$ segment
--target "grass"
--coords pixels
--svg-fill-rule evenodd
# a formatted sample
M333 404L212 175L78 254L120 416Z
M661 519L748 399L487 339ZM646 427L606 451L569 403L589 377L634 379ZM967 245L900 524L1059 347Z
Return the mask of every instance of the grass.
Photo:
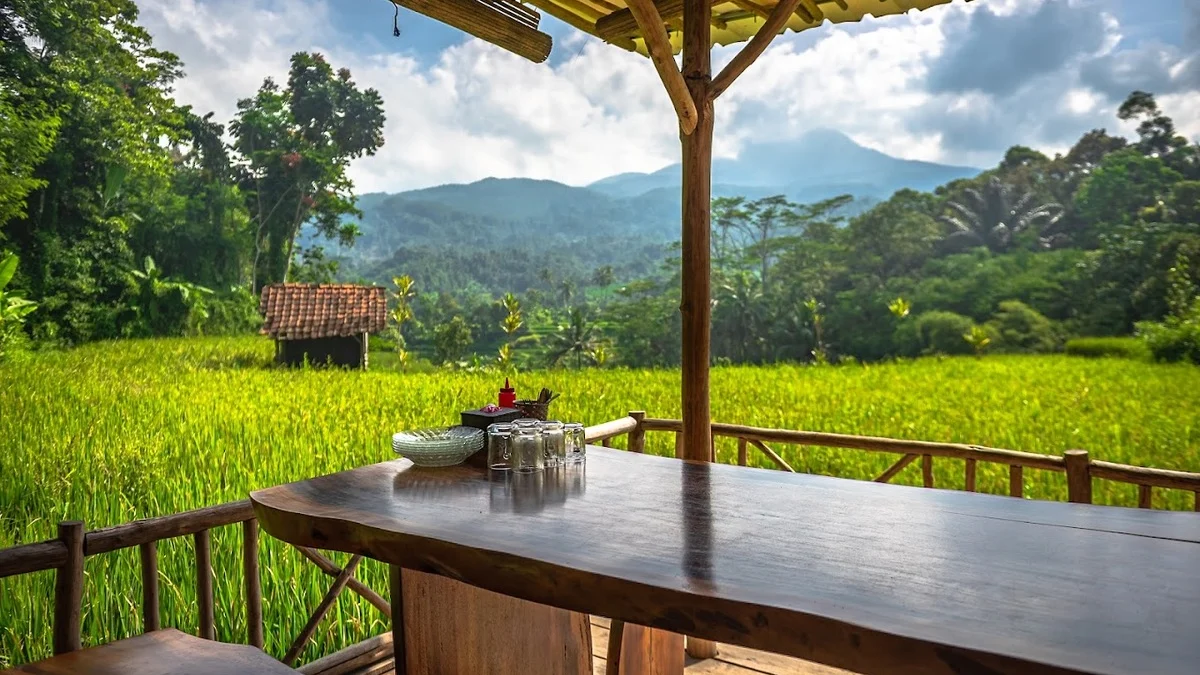
M288 371L268 368L273 346L261 338L129 341L24 356L0 367L0 547L50 538L58 520L82 518L89 529L244 498L250 490L391 458L388 437L394 430L456 421L458 411L493 399L499 384L496 375L460 372L401 375L390 372ZM712 375L714 419L761 426L973 443L1050 454L1085 447L1098 459L1175 469L1200 470L1200 369L1186 365L1160 365L1128 360L1043 356L934 359L865 367L813 368L793 366L717 368ZM525 392L545 385L564 393L555 412L560 418L596 423L641 408L658 417L679 417L677 371L590 371L523 372L515 382ZM331 581L292 550L264 536L261 557L268 652L281 656ZM136 550L89 558L83 624L86 645L140 633L140 584ZM0 667L48 656L53 578L46 572L0 581ZM218 639L245 641L239 528L214 531ZM187 538L160 545L163 624L194 632L197 623L192 542ZM346 593L320 628L304 657L306 661L388 628L376 609ZM896 456L855 451L776 447L797 470L855 478L871 478L889 466ZM1062 475L1027 470L1025 492L1032 498L1065 499ZM1098 503L1134 505L1137 489L1097 480L1094 497ZM1008 473L1001 467L981 465L977 480L982 491L1005 493ZM960 461L936 460L937 485L961 488L964 470ZM1191 495L1156 490L1156 508L1191 509ZM386 590L386 570L368 560L359 574L369 586ZM670 433L648 436L648 451L668 455L674 444ZM727 438L717 447L721 461L734 462L735 444ZM916 485L921 471L914 464L895 480ZM752 463L770 461L752 452Z

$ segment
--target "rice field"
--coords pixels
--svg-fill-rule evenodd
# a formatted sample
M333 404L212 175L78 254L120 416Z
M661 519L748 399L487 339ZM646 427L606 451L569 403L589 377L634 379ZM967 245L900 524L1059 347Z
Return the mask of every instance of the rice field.
M390 458L389 434L400 429L454 422L460 410L493 400L502 375L458 372L404 375L393 372L286 371L269 367L272 345L262 338L127 341L23 356L0 367L0 547L52 538L57 521L82 518L90 529L244 498L250 490ZM1193 366L1041 356L931 359L883 365L824 368L789 366L719 368L713 372L712 410L715 420L760 426L972 443L1049 454L1086 447L1094 458L1160 468L1200 471L1200 370ZM561 370L520 373L515 381L520 393L546 386L563 393L554 416L593 424L642 408L655 417L679 417L678 371ZM261 550L267 651L282 656L331 581L294 551L264 535ZM136 549L88 558L83 624L85 646L141 633L140 580ZM52 573L0 580L0 667L42 658L50 653ZM218 640L246 641L239 528L230 527L212 533ZM194 633L198 622L191 538L160 544L162 624ZM375 608L346 592L319 629L302 663L389 628ZM897 456L855 451L777 446L777 450L799 471L870 479L888 467ZM1065 499L1064 476L1027 469L1026 497ZM1134 505L1136 488L1096 481L1094 497L1098 503ZM979 466L979 490L1005 494L1008 478L1004 467ZM934 471L938 486L962 487L962 462L938 459ZM1156 490L1156 508L1190 509L1192 495ZM386 590L386 569L366 560L358 576L375 589ZM673 449L672 434L650 433L647 451L668 455ZM720 461L735 462L735 442L724 438L717 447ZM914 463L893 482L919 484L921 470ZM752 451L751 463L765 466L769 460Z

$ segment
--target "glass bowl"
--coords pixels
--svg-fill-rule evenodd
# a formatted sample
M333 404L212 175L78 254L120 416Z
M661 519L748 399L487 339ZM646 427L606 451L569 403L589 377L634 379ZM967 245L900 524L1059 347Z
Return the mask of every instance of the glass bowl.
M457 426L421 429L394 434L392 441L393 450L398 454L412 461L415 465L425 467L445 467L459 464L483 447L485 438L483 430L470 427Z

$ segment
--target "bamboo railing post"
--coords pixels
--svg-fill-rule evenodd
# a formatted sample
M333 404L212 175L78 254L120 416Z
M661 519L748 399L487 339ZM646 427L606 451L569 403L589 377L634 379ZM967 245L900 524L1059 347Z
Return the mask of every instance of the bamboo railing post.
M610 622L609 639L606 654L606 664L605 675L619 675L623 637L624 627L624 621L614 619Z
M676 432L675 437L674 456L678 459L684 457L683 434L680 432Z
M928 454L924 454L922 457L922 467L923 485L927 488L933 488L934 484L932 455Z
M157 542L147 542L139 545L141 563L143 632L150 632L159 630L161 626L160 618L157 552Z
M53 650L55 654L61 654L81 649L81 627L82 597L84 584L85 534L83 521L65 521L58 524L58 539L66 546L67 558L63 565L57 569L55 585L55 601L53 635Z
M628 415L637 422L637 427L628 434L628 450L637 453L644 453L646 431L642 425L646 414L644 411L629 411Z
M878 477L874 479L874 482L883 483L887 483L896 475L911 463L916 460L917 454L906 454L898 460L888 469Z
M601 440L602 447L608 448L612 448L612 440L610 436Z
M1068 498L1070 502L1092 504L1092 490L1088 450L1075 450L1067 450L1064 454L1064 460L1068 486Z
M244 579L247 607L247 638L250 645L262 649L264 645L261 584L259 562L258 539L258 524L256 519L243 521L243 557Z
M1148 509L1152 509L1152 491L1153 489L1151 485L1139 484L1138 487L1138 508Z
M1014 464L1010 466L1010 496L1017 498L1023 498L1023 466Z
M287 666L291 666L315 631L321 620L328 612L346 586L364 556L354 555L333 583L312 615L283 658L282 663ZM395 609L393 609L393 619L395 619Z
M738 439L738 464L743 467L747 466L747 439L740 437Z
M352 576L347 583L347 587L377 608L385 616L390 618L392 614L391 605L374 591ZM294 546L303 556L313 563L327 575L336 579L343 571L334 562L313 549L301 546Z
M202 530L194 534L197 575L197 588L199 619L199 637L210 640L215 640L214 602L213 597L210 530Z
M965 460L965 490L971 492L976 492L976 460L969 458Z
M1200 490L1196 490L1198 491L1194 491L1194 512L1200 512Z

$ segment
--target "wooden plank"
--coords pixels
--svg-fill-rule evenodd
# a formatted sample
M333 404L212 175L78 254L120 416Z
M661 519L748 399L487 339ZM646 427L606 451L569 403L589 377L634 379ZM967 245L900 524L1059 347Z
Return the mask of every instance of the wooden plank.
M185 634L173 628L167 628L95 647L71 652L2 672L6 675L26 674L35 675L222 675L228 674L283 675L295 673L258 649L250 646L220 643Z
M976 492L976 460L972 459L967 459L965 462L965 489L969 492Z
M215 641L214 599L213 590L213 573L211 563L211 546L209 530L203 530L194 534L199 622L199 637Z
M713 80L710 96L714 99L720 96L752 63L756 61L785 26L791 16L800 5L800 0L778 0L778 4L771 10L762 25L750 40L731 60Z
M925 488L934 488L934 482L932 456L927 454L922 456L922 461L921 465L922 471L923 484Z
M342 675L384 660L393 662L393 637L390 631L354 644L336 652L299 667L295 670L303 675Z
M54 654L63 654L81 649L81 631L82 597L84 586L84 523L80 521L65 521L58 524L58 537L65 547L67 553L65 563L56 571L54 601L53 648Z
M906 454L898 460L888 469L872 482L887 483L918 457L916 454Z
M1010 485L1009 492L1011 497L1023 498L1023 466L1014 464L1010 466Z
M299 655L315 631L320 622L332 607L350 579L364 556L354 555L331 585L301 631L297 636L282 660L284 664L290 666Z
M1029 501L946 490L931 490L671 459L591 447L588 456L588 489L563 503L525 512L490 508L492 493L488 472L465 465L427 472L393 461L252 493L263 529L292 544L329 546L436 573L511 597L810 660L860 673L911 672L993 671L1000 674L1158 672L1191 675L1200 656L1199 586L1193 580L1200 558L1200 522L1192 514ZM1152 631L1132 630L1123 610L1132 607L1148 616L1172 616ZM994 611L1001 606L1021 606L1020 623ZM848 534L871 545L846 546ZM468 636L467 627L440 632ZM896 583L896 570L904 570L905 583Z
M846 671L786 656L748 649L743 647L721 643L719 647L722 653L716 659L737 668L744 675L756 675L760 674L773 675L853 675Z
M139 546L141 566L143 632L149 632L159 630L161 626L160 613L157 553L157 543L151 542Z
M392 0L397 4L452 26L536 63L545 61L551 50L552 42L551 37L503 13L487 9L481 4L468 0Z
M717 645L715 641L686 636L685 643L685 651L688 656L695 659L710 659L716 657L719 653Z
M247 643L261 649L264 645L261 581L260 575L258 541L258 524L256 520L243 521L243 569L247 608Z
M620 664L619 675L682 675L684 668L684 636L677 634L630 623L624 623L620 645ZM615 620L609 634L615 633Z
M672 103L677 115L681 132L686 136L691 134L696 128L698 115L695 102L673 57L673 49L664 26L663 20L651 0L626 0L628 7L640 29L652 62Z

